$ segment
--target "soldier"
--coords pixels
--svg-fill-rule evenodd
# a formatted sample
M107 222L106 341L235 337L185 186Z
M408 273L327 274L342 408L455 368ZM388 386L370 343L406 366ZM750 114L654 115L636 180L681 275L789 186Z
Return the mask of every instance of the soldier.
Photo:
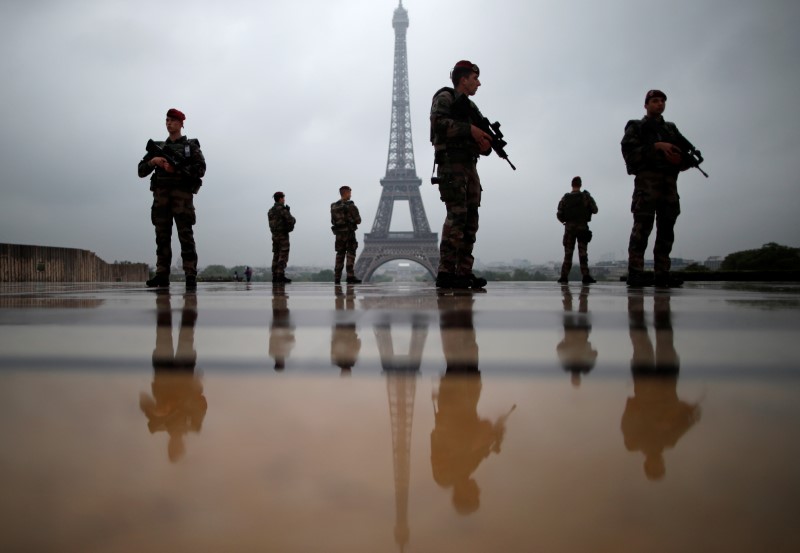
M161 148L171 152L178 158L186 162L178 169L164 157L148 154L138 163L138 176L142 178L152 173L150 189L154 199L151 210L151 220L155 228L157 248L156 276L146 282L148 287L168 287L172 252L171 247L172 223L174 218L180 243L187 288L196 288L197 262L198 261L192 227L197 220L193 203L193 194L197 193L201 185L206 169L206 164L198 139L189 139L181 134L185 115L179 110L172 108L166 113L166 126L169 137L164 141L155 143Z
M631 209L634 220L629 242L628 285L632 287L644 287L644 254L655 221L656 228L654 252L655 285L661 287L680 287L684 282L670 275L670 255L674 240L674 226L680 211L677 183L678 173L696 165L688 152L693 148L686 138L680 133L674 123L666 122L663 118L667 97L663 91L651 90L646 93L645 102L646 115L642 120L630 120L626 125L621 147L628 174L635 175Z
M290 247L289 233L293 231L296 221L290 212L290 207L285 204L285 193L278 191L273 196L275 203L268 213L268 217L269 225L272 236L272 245L273 257L271 269L272 273L272 282L282 284L291 283L291 279L285 278L285 269L288 262Z
M446 218L443 226L440 247L440 261L435 286L442 288L483 288L487 280L475 276L472 271L474 260L472 253L477 234L482 190L476 164L479 155L488 155L491 151L491 136L474 124L484 118L469 97L474 95L480 85L478 66L465 60L456 63L451 73L451 78L454 88L444 87L434 95L430 115L431 141L434 147L440 198L446 205Z
M346 284L358 284L362 282L354 273L354 267L358 245L355 232L361 221L358 209L351 199L352 193L350 186L342 186L339 190L341 199L331 205L331 228L335 238L335 246L336 256L334 274L334 282L340 285L342 272L346 262Z
M564 284L568 283L568 276L571 269L576 240L578 244L579 260L583 284L589 284L597 282L590 275L588 264L588 252L587 247L593 235L587 226L593 214L599 212L596 203L588 191L581 191L582 181L581 177L576 176L571 181L572 191L564 195L557 206L557 218L564 226L563 244L565 253L558 282Z

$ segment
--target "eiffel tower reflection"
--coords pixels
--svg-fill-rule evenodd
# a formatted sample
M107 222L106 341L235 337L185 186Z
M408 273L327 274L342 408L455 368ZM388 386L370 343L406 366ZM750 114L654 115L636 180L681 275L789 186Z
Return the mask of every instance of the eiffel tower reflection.
M427 337L430 318L423 309L436 309L435 297L428 298L417 296L392 298L365 298L363 302L364 308L386 310L373 325L383 372L386 376L387 396L389 406L392 438L395 502L395 518L394 537L401 551L409 541L410 533L408 514L410 475L411 441L417 379L420 373L423 352ZM407 354L399 354L395 352L392 329L399 327L412 329Z

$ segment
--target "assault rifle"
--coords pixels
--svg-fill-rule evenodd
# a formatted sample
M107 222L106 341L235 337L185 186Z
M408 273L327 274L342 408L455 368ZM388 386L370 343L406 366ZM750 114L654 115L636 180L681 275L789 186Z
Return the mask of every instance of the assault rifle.
M147 155L145 159L151 159L157 157L164 157L177 173L182 173L192 185L192 193L197 194L202 185L202 179L192 172L191 159L179 156L174 151L160 146L150 138L146 145Z
M516 168L512 162L508 159L508 155L504 149L507 143L503 138L503 134L500 130L500 122L490 123L488 118L484 117L482 121L479 121L477 126L492 137L491 146L492 150L501 158L507 161L514 171Z
M198 178L191 173L191 167L188 158L184 158L177 155L172 151L166 148L159 146L156 142L151 139L149 139L146 145L146 150L148 154L148 160L157 157L162 157L166 159L170 165L174 168L176 172L180 172L193 179Z
M700 166L701 163L703 163L704 159L700 151L695 149L691 144L690 147L684 155L688 156L687 163L690 168L697 168L707 179L709 176Z

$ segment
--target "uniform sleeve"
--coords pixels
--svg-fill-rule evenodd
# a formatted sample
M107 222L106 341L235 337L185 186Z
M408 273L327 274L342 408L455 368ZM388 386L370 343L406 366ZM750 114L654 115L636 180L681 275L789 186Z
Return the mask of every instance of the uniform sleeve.
M564 197L562 197L558 204L557 211L557 218L560 222L564 223L565 222L564 213Z
M138 175L141 179L149 175L154 171L155 167L149 164L149 159L146 155L138 164Z
M624 135L621 141L621 147L622 155L629 170L634 167L640 167L644 165L645 159L645 149L651 146L642 143L640 130L641 122L633 120L627 123Z
M149 175L154 171L155 167L150 165L149 161L151 158L149 153L146 153L145 155L138 164L138 175L141 179Z
M450 138L467 137L471 136L470 124L462 121L457 121L452 118L452 105L454 101L453 95L448 92L443 91L434 98L432 104L430 117L431 125L431 132L433 137L441 137Z
M352 203L351 208L351 214L353 221L356 225L360 225L361 223L361 219L359 211L356 205Z

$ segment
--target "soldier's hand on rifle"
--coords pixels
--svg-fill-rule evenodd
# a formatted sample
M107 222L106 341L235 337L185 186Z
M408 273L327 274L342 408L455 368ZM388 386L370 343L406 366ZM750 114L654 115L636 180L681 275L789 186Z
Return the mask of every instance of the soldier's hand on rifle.
M680 164L681 160L681 150L676 146L672 144L665 142L655 142L654 147L658 150L663 151L666 158L670 163L676 164Z
M471 133L473 138L477 143L481 152L484 152L491 148L492 137L490 135L474 125L471 125Z
M161 168L170 173L174 172L174 169L164 157L155 157L150 160L150 164Z

